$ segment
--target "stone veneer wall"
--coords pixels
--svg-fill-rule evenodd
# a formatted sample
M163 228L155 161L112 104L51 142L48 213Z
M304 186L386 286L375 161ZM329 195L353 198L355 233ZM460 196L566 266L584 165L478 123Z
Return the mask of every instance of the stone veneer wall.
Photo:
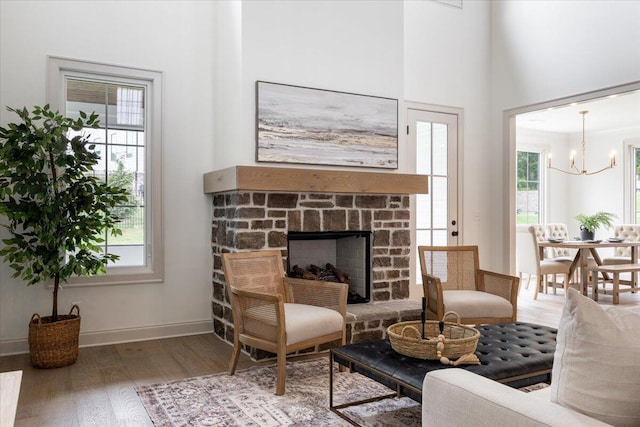
M293 193L249 191L238 190L214 194L213 201L212 242L213 264L213 289L212 304L214 331L220 338L233 342L233 324L221 259L221 253L266 249L280 249L286 260L287 253L287 231L315 232L327 231L368 230L372 231L372 282L371 297L374 302L408 299L409 295L410 259L411 242L409 226L410 218L410 200L408 195L379 195L312 193L307 192ZM252 351L252 356L258 358Z

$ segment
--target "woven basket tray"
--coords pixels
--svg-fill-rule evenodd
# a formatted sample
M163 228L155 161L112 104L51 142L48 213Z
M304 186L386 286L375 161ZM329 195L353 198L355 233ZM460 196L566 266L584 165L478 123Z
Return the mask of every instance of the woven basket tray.
M424 331L425 340L421 339L422 331L421 321L408 321L391 325L386 329L392 348L397 352L407 356L420 359L435 360L441 359L437 354L436 346L438 342L437 338L440 333L439 321L426 321L424 325ZM456 312L448 312L443 316L443 321L451 314L457 316L457 323L449 322L443 322L444 348L441 355L451 359L459 358L460 356L475 352L480 335L478 329L459 324L460 318Z

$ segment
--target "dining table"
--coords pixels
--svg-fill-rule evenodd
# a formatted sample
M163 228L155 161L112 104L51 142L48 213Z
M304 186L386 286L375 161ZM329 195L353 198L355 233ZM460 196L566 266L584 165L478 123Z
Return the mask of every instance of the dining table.
M569 277L572 277L577 268L580 272L580 283L582 292L585 297L588 293L588 286L589 272L588 265L589 255L591 255L597 265L602 265L602 261L597 250L602 248L631 247L630 259L629 263L638 263L638 247L640 247L640 242L623 240L621 241L599 240L588 241L575 240L551 241L546 240L537 242L540 252L540 259L544 259L544 248L550 247L576 249L576 254L570 266ZM632 275L633 286L635 286L635 274ZM604 280L609 278L604 273Z

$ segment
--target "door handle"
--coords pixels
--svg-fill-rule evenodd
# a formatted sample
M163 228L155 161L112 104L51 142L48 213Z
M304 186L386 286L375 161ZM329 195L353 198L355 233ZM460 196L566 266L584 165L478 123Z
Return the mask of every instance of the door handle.
M458 231L453 231L452 230L451 235L455 237L456 236L458 236Z

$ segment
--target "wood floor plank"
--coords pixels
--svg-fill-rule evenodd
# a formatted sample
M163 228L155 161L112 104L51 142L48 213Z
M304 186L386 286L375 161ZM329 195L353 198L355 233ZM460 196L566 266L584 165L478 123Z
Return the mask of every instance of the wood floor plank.
M103 380L104 386L107 392L113 410L116 415L118 426L153 426L135 390L135 385L129 376L125 367L107 367L100 370Z
M100 371L100 354L105 354L105 360L107 364L111 361L115 360L110 351L100 352L99 348L88 348L69 371L71 372L71 387L74 394L77 398L76 403L76 412L80 425L85 426L96 426L115 425L117 422L117 418L111 406L109 397L104 385Z

